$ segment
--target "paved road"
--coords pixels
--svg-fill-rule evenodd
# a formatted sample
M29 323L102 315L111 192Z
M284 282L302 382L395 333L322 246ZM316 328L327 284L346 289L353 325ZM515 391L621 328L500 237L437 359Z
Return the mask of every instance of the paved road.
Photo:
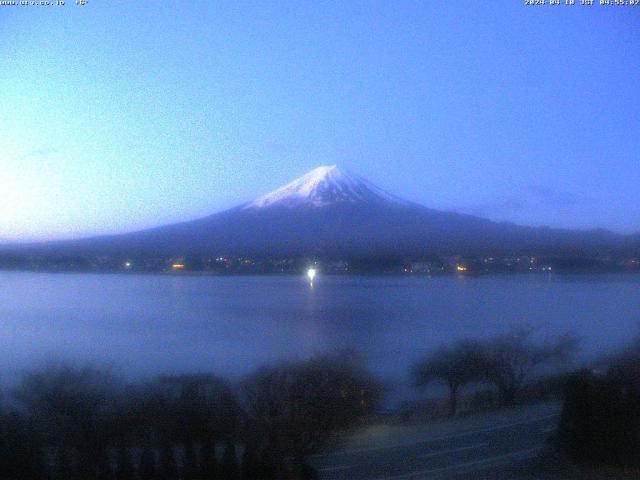
M403 480L442 479L464 474L473 479L473 472L534 457L538 454L549 436L555 429L560 414L560 405L555 402L532 406L520 407L437 424L418 426L374 426L358 434L340 451L324 457L314 459L322 479L349 480Z

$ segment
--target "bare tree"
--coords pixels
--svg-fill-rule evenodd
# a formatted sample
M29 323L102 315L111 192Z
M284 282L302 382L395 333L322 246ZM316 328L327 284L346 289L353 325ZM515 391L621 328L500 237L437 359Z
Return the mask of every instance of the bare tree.
M522 389L526 381L537 368L544 364L552 365L567 362L577 349L579 341L574 335L568 334L562 335L552 342L536 343L532 339L534 331L530 329L523 329L508 334L502 335L490 340L483 342L483 347L486 370L485 375L487 380L496 385L505 404L512 404Z
M464 385L482 380L485 374L487 365L483 349L478 342L470 340L462 340L449 347L442 347L414 365L413 370L413 375L417 386L425 386L433 382L441 382L449 388L449 415L455 416L457 409L458 390Z

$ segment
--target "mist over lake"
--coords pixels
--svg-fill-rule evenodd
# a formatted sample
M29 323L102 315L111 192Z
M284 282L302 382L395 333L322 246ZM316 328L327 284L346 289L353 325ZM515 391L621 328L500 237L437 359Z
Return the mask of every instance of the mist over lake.
M283 359L301 358L338 348L350 348L362 354L372 371L408 388L408 369L412 361L442 344L464 336L487 337L524 325L539 328L539 337L573 331L582 338L581 359L586 359L624 345L637 332L640 319L640 277L632 275L559 276L555 275L517 275L476 277L320 276L311 288L303 276L216 276L57 274L0 272L0 358L3 382L9 381L16 372L49 361L94 362L111 365L131 377L170 372L213 372L236 379L259 365Z

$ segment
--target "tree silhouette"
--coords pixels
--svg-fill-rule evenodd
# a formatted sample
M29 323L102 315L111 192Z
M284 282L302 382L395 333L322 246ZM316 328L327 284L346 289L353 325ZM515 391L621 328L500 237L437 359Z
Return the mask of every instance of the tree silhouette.
M182 475L182 480L196 480L198 477L198 470L196 454L195 449L193 443L186 443L184 450L183 462Z
M235 480L239 478L239 469L235 443L232 441L227 441L225 445L222 461L221 472L221 477L226 480Z
M160 450L157 478L160 480L176 480L178 477L178 472L174 452L171 446L168 442L164 442Z
M138 472L138 476L140 480L156 480L157 470L156 463L155 454L152 448L146 443L142 450L140 460L139 468Z
M242 457L241 466L242 473L241 478L244 480L257 480L262 478L260 470L260 457L254 442L245 442L245 446Z
M44 442L59 447L60 459L63 465L66 461L65 457L73 454L76 458L73 468L83 477L96 477L103 466L105 451L109 447L117 383L110 372L90 367L78 368L62 365L52 365L42 370L29 372L23 378L15 393L16 397L30 415L32 424L37 425Z
M530 329L521 329L483 342L484 362L486 370L485 377L497 387L500 393L503 403L508 405L513 403L522 389L526 381L539 365L546 364L555 364L567 362L576 351L579 343L578 338L570 334L562 335L553 341L544 343L535 343L532 338L534 331Z
M113 472L111 467L111 463L108 450L105 447L98 452L96 452L97 457L95 461L95 467L91 469L94 473L93 476L96 480L114 480ZM85 475L83 478L87 478Z
M47 474L44 453L41 441L34 429L15 413L0 416L0 478L5 479L44 480Z
M486 374L486 359L482 347L478 342L467 340L462 340L449 347L442 347L414 365L413 370L413 375L417 386L425 386L432 382L437 381L445 384L449 390L449 416L455 416L457 409L457 401L459 388L470 383L482 380Z
M363 369L358 358L349 352L341 352L331 355L317 356L306 361L290 363L262 369L248 378L243 389L243 398L247 412L248 429L253 432L264 459L278 475L291 474L288 470L297 469L304 464L307 457L330 448L337 433L346 432L358 424L363 417L377 407L380 396L380 387L370 374Z
M67 447L58 447L55 452L54 467L54 480L78 480L79 478L73 460L72 454Z
M131 453L127 447L122 444L117 450L116 455L115 478L117 480L135 480L135 472L132 459L131 457Z

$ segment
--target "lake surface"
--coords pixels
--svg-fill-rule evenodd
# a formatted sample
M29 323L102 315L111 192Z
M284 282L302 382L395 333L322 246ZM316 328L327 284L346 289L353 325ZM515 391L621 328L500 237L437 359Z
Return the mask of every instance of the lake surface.
M264 363L287 358L299 358L345 346L362 353L371 369L383 376L406 383L411 362L440 345L463 336L487 337L524 325L538 327L541 337L571 331L582 336L583 359L625 345L638 331L640 320L640 276L624 275L575 276L515 275L484 277L386 277L320 276L311 288L304 277L287 276L221 277L150 275L57 274L0 272L0 380L7 380L18 371L46 361L89 361L109 364L133 377L161 372L211 371L236 378Z

